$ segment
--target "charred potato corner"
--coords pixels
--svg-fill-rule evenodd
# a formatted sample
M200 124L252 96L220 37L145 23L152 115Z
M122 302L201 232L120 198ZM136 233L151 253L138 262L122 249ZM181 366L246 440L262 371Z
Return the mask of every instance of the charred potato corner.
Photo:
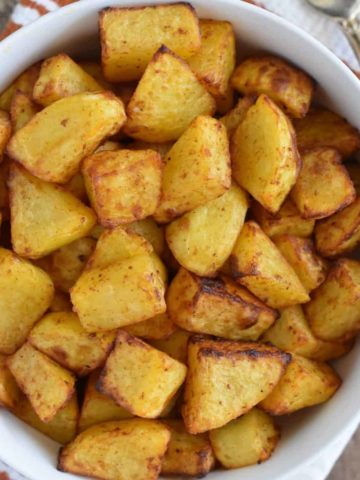
M199 17L189 3L177 3L133 8L107 8L99 13L101 57L84 62L60 52L26 69L0 96L0 406L61 445L57 468L64 472L107 480L155 480L162 475L201 477L218 468L235 469L266 461L282 443L277 417L285 414L291 424L293 412L332 400L342 382L332 361L350 352L360 328L360 263L352 254L360 243L360 168L353 159L360 146L360 133L336 113L314 105L315 82L289 60L265 53L237 62L235 37L231 22Z

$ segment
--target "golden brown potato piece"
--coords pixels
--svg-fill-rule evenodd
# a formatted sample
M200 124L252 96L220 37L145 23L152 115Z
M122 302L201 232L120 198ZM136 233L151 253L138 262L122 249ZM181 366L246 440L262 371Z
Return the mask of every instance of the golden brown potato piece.
M61 53L45 60L42 64L39 76L34 86L33 97L36 102L45 107L60 99L80 93L85 92L103 91L103 86L84 70L65 53Z
M38 63L33 65L26 70L4 91L0 95L0 109L10 112L11 103L14 95L16 91L20 91L28 95L32 95L33 88L36 81L38 77L40 70L40 63Z
M84 181L82 174L79 172L73 176L68 182L63 185L63 187L73 195L80 200L85 201L87 201L87 193Z
M199 277L181 268L170 285L167 294L167 302L168 314L175 324L186 330L198 333L204 333L234 340L243 340L243 331L247 336L247 330L257 323L265 322L270 326L277 317L277 312L264 305L255 297L227 277L221 277L214 279Z
M116 90L121 86L112 84L105 79L102 69L101 62L89 60L81 60L76 62L84 71L94 79L106 90Z
M301 162L296 146L295 132L288 118L267 96L261 95L253 106L249 108L244 119L240 123L232 137L231 150L233 173L235 180L257 200L265 209L274 214L279 210L286 197L295 183L300 168Z
M314 84L311 78L303 72L277 57L273 56L263 56L259 57L251 57L242 62L236 69L231 80L231 85L242 94L265 94L287 111L292 116L296 118L301 118L305 116L309 109L314 91Z
M228 87L227 89L224 97L220 97L216 98L216 112L220 115L226 115L233 108L235 99L235 93L232 87L228 83Z
M8 218L9 199L7 183L10 164L10 160L6 156L0 164L0 210L3 215L3 219Z
M333 396L341 384L341 379L332 367L325 363L316 361L293 355L290 363L287 367L285 373L273 390L259 405L263 409L272 415L286 415L307 407L319 404L327 401Z
M288 197L274 216L267 211L257 202L253 202L251 209L255 218L265 233L271 238L277 235L288 234L300 237L310 237L313 231L315 224L315 220L302 218L300 213L293 202Z
M127 231L132 231L142 236L151 243L152 246L157 255L161 256L164 252L165 248L165 241L164 230L159 226L156 223L153 219L149 218L129 224L126 227Z
M204 204L222 195L231 186L230 157L226 129L218 120L205 116L199 116L194 120L186 131L170 150L165 159L165 165L163 173L162 193L160 204L155 213L154 217L157 222L165 223L178 216Z
M153 150L160 154L160 155L163 160L172 146L173 146L174 142L160 143L153 143L140 140L136 140L129 144L129 148L136 150L149 150L147 149Z
M215 462L214 455L207 434L193 435L187 433L181 420L167 420L163 423L170 429L171 437L168 449L163 460L161 474L164 475L175 475L188 476L200 478L208 474L213 469Z
M337 150L320 147L305 152L302 156L302 167L294 187L291 192L291 198L304 218L311 218L318 219L327 217L344 208L350 204L355 200L356 192L346 169L341 163L341 158Z
M86 92L61 99L35 115L23 128L16 132L9 142L7 150L11 158L19 162L34 175L46 181L60 183L66 183L77 173L81 160L94 151L104 138L117 132L125 121L125 114L122 101L109 92L92 93Z
M171 336L166 339L156 340L148 342L157 349L166 353L166 354L184 364L187 364L187 349L189 337L191 336L191 333L187 331L181 329L177 329Z
M12 127L14 133L19 130L28 123L31 119L39 110L35 103L32 100L30 95L25 94L21 91L17 91L14 95L11 104L10 111L10 115Z
M121 330L118 333L114 349L110 354L100 377L98 384L98 390L111 397L118 404L122 406L135 415L146 418L155 418L159 416L174 396L184 381L187 370L186 366L175 360L164 353L150 346L141 340Z
M142 75L154 54L161 45L165 45L181 57L186 58L190 57L200 49L201 39L198 21L195 11L189 4L181 3L175 3L168 5L161 5L133 8L110 8L103 10L100 14L100 30L103 72L107 80L114 82L121 82L139 79ZM143 42L145 34L147 41Z
M201 46L197 53L188 59L187 61L191 68L213 96L217 98L226 96L230 77L235 67L235 58L236 54L235 47L235 37L231 22L206 19L201 19L199 23L201 36Z
M327 264L321 257L316 254L315 248L312 240L291 235L283 234L273 238L273 240L280 252L294 270L296 274L307 291L309 292L316 288L325 280L328 268Z
M94 212L61 187L43 181L31 175L19 165L12 164L8 183L10 194L11 226L12 243L15 252L24 257L35 259L46 255L86 235L96 223L96 218Z
M218 429L212 430L209 434L211 444L216 458L224 468L229 469L239 468L264 462L271 456L280 439L280 432L269 415L254 407L252 410L239 418Z
M7 359L7 365L21 390L25 393L39 418L45 423L51 421L57 413L71 398L75 391L75 378L73 374L63 368L44 354L33 347L29 343L25 343L18 351Z
M86 182L90 183L90 189L94 208L102 225L109 228L143 219L153 214L156 209L160 199L162 171L162 162L159 154L151 150L140 150L136 151L124 149L112 152L107 151L94 154L92 158L87 159L84 171L86 170Z
M294 125L297 137L298 148L302 151L313 148L321 147L334 148L345 158L349 157L360 148L360 133L344 119L335 113L325 109L316 109L309 112L305 118L295 121Z
M249 289L252 293L269 306L273 308L281 308L300 303L304 303L308 301L309 297L304 287L301 283L294 270L285 259L275 245L265 234L255 222L250 221L245 223L237 240L230 258L233 277L242 285Z
M106 151L116 151L123 147L122 146L121 143L115 141L109 140L107 140L98 147L95 151L95 153Z
M168 446L170 438L170 431L163 423L153 420L131 419L120 421L103 423L90 428L76 437L74 441L60 450L58 465L60 471L107 480L157 480L160 473L162 460Z
M344 341L355 336L360 330L360 262L349 259L339 259L331 268L325 281L312 295L312 299L304 308L312 330L317 337L323 340L330 341Z
M194 434L201 433L224 425L247 412L262 400L269 395L282 376L291 358L289 354L282 352L274 347L262 344L235 342L224 340L207 338L197 335L190 338L188 348L189 371L186 382L182 414L187 431Z
M245 117L248 110L255 102L256 98L255 96L246 96L239 99L235 107L223 116L220 120L226 128L229 137L230 139L238 126L242 121Z
M349 163L345 164L347 170L353 183L355 189L357 193L357 195L360 195L360 164L358 163Z
M14 378L10 372L6 364L7 356L0 354L0 405L7 408L12 409L17 405L19 401L21 396L21 392L18 387Z
M11 135L12 129L10 118L8 113L5 111L0 110L0 162L1 162L3 154L7 145Z
M197 78L185 61L163 46L158 50L147 67L127 107L127 120L124 127L124 132L131 137L150 142L161 143L176 140L180 137L194 119L199 115L212 115L215 110L215 100Z
M350 252L356 248L360 241L360 197L357 197L355 201L347 207L331 216L317 223L315 229L315 237L316 247L320 254L326 257L335 257L345 253Z
M7 354L12 354L22 345L35 322L41 317L51 304L54 291L53 285L48 275L43 271L25 260L19 258L12 252L6 249L0 248L0 309L1 313L0 322L0 353Z
M160 340L169 338L176 330L176 326L172 321L167 313L163 313L147 320L123 328L125 331L134 336L139 337L146 340Z
M64 367L72 371L80 376L84 376L93 370L103 365L112 346L115 339L115 332L109 332L90 334L83 329L76 314L72 312L58 312L45 315L33 328L29 335L28 340L33 346Z
M69 295L64 293L64 292L59 291L55 291L53 299L49 307L49 311L52 312L59 312L72 311L72 306L71 304Z
M219 197L204 204L187 213L166 227L166 239L169 247L177 261L184 267L192 272L202 276L213 276L230 255L244 222L248 206L248 199L245 192L234 184L231 188Z

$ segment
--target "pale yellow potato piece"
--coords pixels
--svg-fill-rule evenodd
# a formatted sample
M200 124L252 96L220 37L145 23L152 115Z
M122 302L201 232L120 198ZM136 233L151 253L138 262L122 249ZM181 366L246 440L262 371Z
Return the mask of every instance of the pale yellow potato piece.
M21 91L16 91L12 99L10 110L10 115L12 127L14 133L20 129L28 123L31 119L39 110L37 106L33 101L30 95L25 94Z
M166 239L169 247L178 262L184 267L192 272L202 276L213 276L230 255L244 222L248 206L248 199L245 192L235 184L222 195L187 213L166 227Z
M216 458L224 468L229 469L239 468L264 462L271 456L280 439L280 432L269 415L254 407L252 410L239 418L218 429L213 430L209 432L210 441Z
M86 235L96 223L96 217L92 210L83 204L71 194L60 187L43 181L31 175L19 165L12 164L8 183L10 194L11 226L12 245L15 252L22 256L35 259L46 255Z
M191 336L191 332L186 331L181 329L177 329L171 336L166 339L156 340L148 342L157 349L164 352L171 357L180 362L187 365L187 349L189 337Z
M165 159L163 174L162 193L160 203L155 213L154 217L157 222L165 223L178 216L204 204L222 195L231 185L230 155L225 127L216 119L206 116L198 116L185 132L169 151Z
M83 327L89 332L98 332L110 330L143 321L165 312L166 308L164 297L164 284L150 255L138 255L106 267L94 268L84 271L71 291L71 298L74 310L78 314Z
M344 119L335 113L325 109L315 109L310 111L306 117L295 121L294 125L297 137L298 148L302 151L312 148L321 147L334 148L345 158L349 157L360 148L360 133Z
M301 162L296 145L295 133L290 121L275 103L265 95L261 95L253 106L249 108L244 119L240 123L232 137L231 150L233 173L235 180L257 200L265 209L274 214L279 210L286 197L295 183L301 166Z
M337 260L330 269L327 278L323 284L313 292L311 301L304 307L311 329L318 338L328 341L343 341L353 337L360 331L360 262L350 259L344 259Z
M254 296L227 277L221 277L214 279L199 277L181 268L173 280L167 292L167 302L168 314L175 324L184 329L192 332L208 334L234 340L242 340L244 332L246 338L249 329L258 323L265 323L270 326L277 317L277 312L271 309L262 303Z
M108 422L94 426L78 435L74 441L59 451L58 470L85 476L89 476L107 480L157 480L161 470L162 460L168 446L170 435L168 428L160 422L153 420L131 419L122 421Z
M66 183L62 186L73 195L80 200L85 201L87 201L87 193L84 181L82 174L78 172Z
M263 409L272 415L286 415L307 407L313 406L328 401L335 393L341 384L341 379L331 366L325 363L307 359L297 355L293 355L290 363L287 367L285 373L273 390L259 405Z
M152 246L157 255L161 256L164 252L165 248L165 242L164 229L158 225L156 223L152 218L148 218L130 224L126 226L127 231L132 231L142 236L151 243Z
M7 408L12 409L18 404L21 397L21 391L17 385L15 380L7 366L6 363L8 357L4 355L0 354L0 405Z
M14 94L19 91L31 96L33 89L35 83L38 77L40 70L40 62L31 66L22 73L14 82L9 85L7 89L3 91L0 95L0 109L10 112L11 104Z
M72 311L72 306L70 300L69 295L63 292L59 291L55 291L53 299L49 307L49 311L52 312L59 312Z
M6 249L0 248L0 309L1 313L0 322L0 353L7 354L12 354L22 345L35 322L39 319L50 306L54 292L54 288L51 280L45 272L25 260L19 258L12 252Z
M256 296L266 304L273 308L282 308L300 303L304 303L308 301L309 297L304 287L301 283L295 272L271 240L265 234L256 222L250 221L245 223L237 240L230 258L232 271L234 277L239 283L247 288Z
M201 36L201 46L197 53L186 61L204 84L210 93L215 97L220 97L224 98L227 92L230 78L235 67L235 59L236 55L235 46L235 37L231 22L207 19L201 19L199 23Z
M52 420L60 409L69 401L74 394L75 390L75 378L73 374L63 368L44 354L33 347L29 343L25 343L18 351L7 359L7 365L21 390L25 393L36 413L42 421L46 423Z
M289 354L282 352L274 347L262 344L235 342L224 340L207 338L202 336L192 336L189 341L188 352L189 371L186 382L182 412L186 430L190 433L197 434L223 426L232 420L244 414L269 395L281 378L291 358Z
M122 101L109 92L92 93L86 92L61 99L38 113L21 129L17 131L10 141L7 150L11 158L19 162L34 175L46 181L60 183L66 183L77 173L82 159L93 152L106 136L115 134L125 122L125 114Z
M64 367L72 371L80 376L84 376L93 370L103 365L112 346L115 339L115 332L93 333L86 332L82 326L76 314L70 311L64 312L50 313L46 315L34 326L29 335L28 340L33 346Z
M134 415L145 418L155 418L160 415L184 382L187 370L186 366L162 352L152 347L141 340L120 329L117 336L115 346L108 358L99 379L98 388L102 393L106 394Z
M235 107L228 112L220 118L220 120L226 128L229 137L230 139L238 126L244 119L249 108L255 103L256 97L254 96L246 96L239 99Z
M181 57L186 58L190 57L200 48L201 39L198 21L195 11L190 4L182 3L176 3L168 5L161 5L131 8L110 8L103 10L100 14L100 33L103 71L106 79L112 82L121 82L140 79L151 59L160 46L165 45Z
M6 111L0 110L0 162L1 162L4 152L10 138L12 131L12 127L10 117L8 113Z
M231 85L237 90L243 94L265 94L287 111L292 116L298 118L304 117L308 111L311 103L314 90L314 83L310 77L303 72L277 57L268 55L268 56L251 57L242 62L236 69L231 80Z
M206 475L213 469L215 462L214 455L207 434L192 435L187 432L181 420L167 420L163 423L170 429L171 436L168 448L162 463L161 475L181 475L201 478Z
M176 329L176 325L172 321L167 313L163 313L147 320L123 328L125 331L134 336L139 337L146 340L156 340L167 339L174 333Z
M215 110L215 100L198 79L185 61L163 46L158 50L147 67L127 107L127 120L124 127L124 132L131 137L149 142L160 143L176 140L181 136L193 120L199 115L212 115Z

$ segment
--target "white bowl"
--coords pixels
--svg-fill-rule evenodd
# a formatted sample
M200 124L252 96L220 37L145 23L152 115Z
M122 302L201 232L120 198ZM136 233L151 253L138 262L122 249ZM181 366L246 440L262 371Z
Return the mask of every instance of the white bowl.
M342 62L323 46L303 31L279 17L261 9L237 0L194 0L190 2L195 6L200 16L231 21L237 34L239 55L244 56L255 50L267 50L288 59L309 73L319 83L321 101L333 108L360 129L360 82ZM300 473L299 478L304 479L303 469L350 428L360 422L360 346L356 345L349 355L337 362L337 369L344 380L344 384L334 398L324 405L301 412L284 421L283 435L279 446L270 460L262 464L234 471L219 471L211 473L208 478L212 480L287 480L294 475ZM136 0L85 0L59 10L22 29L0 43L0 62L2 73L0 81L0 92L17 75L32 63L52 54L63 51L87 54L93 50L97 42L97 14L100 9L114 5L126 6L167 2L163 0L152 1ZM59 480L80 478L59 472L55 469L58 445L25 425L2 409L0 413L0 458L31 480Z

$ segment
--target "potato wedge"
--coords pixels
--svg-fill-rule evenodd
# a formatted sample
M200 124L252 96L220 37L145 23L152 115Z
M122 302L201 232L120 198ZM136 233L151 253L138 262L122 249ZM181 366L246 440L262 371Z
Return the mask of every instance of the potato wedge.
M0 95L0 109L10 112L11 104L14 95L16 91L20 91L26 94L31 96L33 89L35 83L38 77L40 70L40 63L36 63L27 69L4 91Z
M63 185L64 188L77 198L82 201L87 201L87 193L84 181L82 174L79 172L73 176L68 182Z
M238 126L242 121L245 117L248 110L255 102L256 98L257 97L248 95L239 99L235 107L223 116L220 120L226 128L229 137L230 139Z
M316 361L293 355L290 363L287 367L285 373L273 390L259 405L263 409L272 415L286 415L307 407L313 406L327 401L333 396L341 384L341 379L332 367L325 363Z
M12 129L11 123L9 115L6 111L0 110L0 163L2 160L2 158L11 135Z
M72 311L72 305L70 301L69 295L68 295L63 292L59 291L55 291L53 299L49 307L49 311L52 312L59 312Z
M222 195L231 186L230 158L228 148L228 142L225 128L218 120L205 116L199 116L194 120L186 131L170 150L165 159L165 165L163 173L162 193L160 203L154 215L156 222L164 223L208 202Z
M7 366L6 362L8 357L4 355L0 354L0 405L7 408L12 409L18 404L21 397L21 392L15 380Z
M360 262L350 259L339 259L331 268L326 280L312 295L312 299L304 308L312 330L317 337L323 340L330 341L344 341L355 336L360 330Z
M261 95L253 106L249 108L244 118L240 123L232 137L231 148L231 154L234 179L247 191L267 210L273 214L277 213L286 197L295 183L301 165L301 161L296 146L295 132L288 118L267 96Z
M31 175L19 165L12 164L8 183L10 194L11 226L12 243L15 252L24 257L35 259L46 255L86 235L96 223L95 213L77 199L60 187L43 181Z
M229 469L239 468L264 462L271 456L280 439L280 432L269 415L256 408L254 408L244 415L222 427L209 432L210 441L214 451L216 458L224 468Z
M208 474L213 469L215 462L214 456L207 434L193 435L187 433L181 420L167 420L163 423L170 429L171 436L169 446L162 463L161 475L175 475L188 476L200 478Z
M186 366L175 360L164 353L155 349L139 339L120 329L117 336L115 346L108 358L99 379L98 386L99 391L107 395L120 405L133 414L145 418L155 418L159 416L184 382L187 370Z
M294 122L295 132L296 130L298 148L302 151L313 148L322 147L333 148L339 152L343 158L347 158L357 151L360 147L360 133L344 119L335 113L325 109L314 109L309 112L307 116Z
M48 275L43 271L25 260L19 258L12 252L6 249L0 248L0 309L1 313L0 328L0 353L7 354L12 354L22 345L35 322L43 315L50 305L53 297L54 289L52 282Z
M242 62L236 69L231 79L231 85L242 94L265 94L287 111L292 116L296 118L303 118L307 113L310 106L314 90L314 84L311 78L303 72L277 57L268 55L269 56L251 57Z
M163 46L156 53L147 67L127 107L127 120L124 127L124 132L131 137L150 142L161 143L176 140L181 136L195 118L200 115L212 115L215 110L215 100L200 82L185 61ZM166 84L166 89L162 88Z
M172 321L167 313L163 313L147 320L131 325L124 327L125 331L134 336L139 337L146 340L160 340L169 338L176 330L176 325Z
M168 314L175 324L184 329L192 332L208 334L234 340L243 340L243 331L247 336L247 329L258 323L265 322L270 326L277 317L277 312L264 305L255 297L246 290L238 285L227 277L221 277L214 279L199 277L181 268L173 280L167 292L167 302Z
M19 162L34 175L46 181L60 183L66 183L77 173L82 159L93 152L105 137L116 133L125 122L125 114L122 102L110 92L90 93L87 92L64 98L47 107L32 118L23 128L16 132L9 142L7 150L11 158Z
M267 305L272 308L281 308L300 303L304 303L308 301L309 297L304 287L301 283L294 270L285 259L275 245L265 234L255 222L250 221L245 223L237 240L230 258L232 273L237 282L249 289L250 291Z
M39 109L32 99L31 96L20 91L16 91L12 99L10 110L10 115L12 127L14 133L21 129L23 127L38 113Z
M274 347L262 344L233 342L227 340L213 339L197 335L190 338L188 348L189 371L186 382L182 412L186 430L190 433L197 434L223 426L232 420L244 414L268 395L279 381L285 370L291 358L289 354L282 352Z
M74 441L59 451L58 470L85 476L90 476L106 480L156 480L161 470L161 463L170 439L170 433L167 427L160 422L152 420L135 419L104 423L90 428L76 437Z
M159 226L156 223L153 219L149 218L126 225L127 231L131 231L140 235L150 242L153 248L157 255L161 256L164 252L165 248L165 241L164 230Z
M106 79L112 82L121 82L140 79L155 52L161 45L165 45L181 57L186 58L190 57L200 48L201 40L198 21L195 11L190 4L182 3L173 3L175 4L150 6L134 8L110 8L103 10L99 16L103 71ZM145 34L147 41L142 41Z
M248 206L248 199L245 192L234 184L229 190L219 197L204 204L187 213L180 218L175 220L166 227L166 239L169 247L177 261L188 270L201 276L213 276L230 255L244 222Z
M21 390L25 393L36 413L43 422L48 422L52 420L60 409L70 400L75 391L75 377L71 373L60 366L44 354L33 347L29 343L25 343L18 351L7 359L7 365Z
M187 331L181 329L177 329L171 336L166 339L153 340L149 342L152 346L159 350L164 352L171 357L180 362L187 365L187 349L189 337L191 336L191 333Z

